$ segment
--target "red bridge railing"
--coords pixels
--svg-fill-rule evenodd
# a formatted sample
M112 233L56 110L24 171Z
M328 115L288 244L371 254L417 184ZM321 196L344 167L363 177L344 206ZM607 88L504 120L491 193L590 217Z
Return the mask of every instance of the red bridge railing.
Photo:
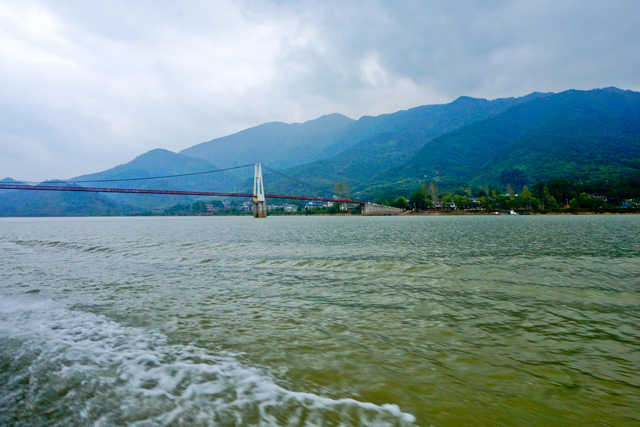
M0 183L0 190L29 190L52 191L88 192L99 193L117 193L140 194L184 195L206 196L213 197L234 197L250 198L254 195L250 193L232 193L214 192L192 191L168 190L135 189L117 188L106 188L58 185L42 185L44 184L33 185L4 183ZM268 194L264 194L266 198L274 198L294 200L319 201L328 201L342 203L364 204L366 202L354 200L313 197L306 197Z

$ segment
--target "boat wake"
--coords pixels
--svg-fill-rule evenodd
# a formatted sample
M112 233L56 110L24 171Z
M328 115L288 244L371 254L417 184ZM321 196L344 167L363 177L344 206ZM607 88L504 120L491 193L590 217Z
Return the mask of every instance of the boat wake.
M123 425L139 426L176 425L291 426L350 425L400 426L412 425L416 419L393 405L376 405L351 399L330 399L311 393L290 391L278 385L261 370L244 365L231 354L214 354L197 346L169 344L165 336L140 328L124 326L103 316L65 308L52 302L31 302L3 299L0 306L0 425L89 425L100 426Z

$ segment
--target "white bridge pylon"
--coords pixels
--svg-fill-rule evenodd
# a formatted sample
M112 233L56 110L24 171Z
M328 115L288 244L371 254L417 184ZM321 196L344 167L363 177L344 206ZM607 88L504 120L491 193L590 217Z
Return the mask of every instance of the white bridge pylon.
M267 211L265 198L261 164L257 163L255 165L254 179L253 200L253 208L254 218L266 218Z

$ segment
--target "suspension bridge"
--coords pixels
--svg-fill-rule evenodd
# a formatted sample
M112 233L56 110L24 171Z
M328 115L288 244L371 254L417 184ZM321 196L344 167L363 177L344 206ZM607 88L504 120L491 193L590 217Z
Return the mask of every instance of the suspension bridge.
M401 214L402 210L365 201L355 200L347 195L313 186L276 170L260 164L251 164L202 172L148 177L123 178L119 179L57 180L36 183L22 181L0 182L0 190L57 191L134 194L178 195L183 196L253 198L253 218L265 218L267 214L266 198L274 199L340 203L361 205L361 215L388 215ZM264 193L263 167L275 177L290 183L289 188L305 189L312 192L313 196L305 195ZM246 187L247 180L238 176L237 172L253 168L253 192L210 191L231 186L238 188Z

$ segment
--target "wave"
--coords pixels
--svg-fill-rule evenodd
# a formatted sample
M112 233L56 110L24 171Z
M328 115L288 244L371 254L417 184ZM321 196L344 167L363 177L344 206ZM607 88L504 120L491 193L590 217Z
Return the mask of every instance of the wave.
M0 373L0 425L120 425L143 426L169 425L300 426L338 425L409 426L416 421L412 415L403 412L395 405L379 405L348 399L333 399L310 393L286 390L258 368L246 366L230 353L216 353L191 345L177 345L169 343L166 336L145 329L126 326L100 315L69 309L51 301L29 302L5 298L0 303Z

